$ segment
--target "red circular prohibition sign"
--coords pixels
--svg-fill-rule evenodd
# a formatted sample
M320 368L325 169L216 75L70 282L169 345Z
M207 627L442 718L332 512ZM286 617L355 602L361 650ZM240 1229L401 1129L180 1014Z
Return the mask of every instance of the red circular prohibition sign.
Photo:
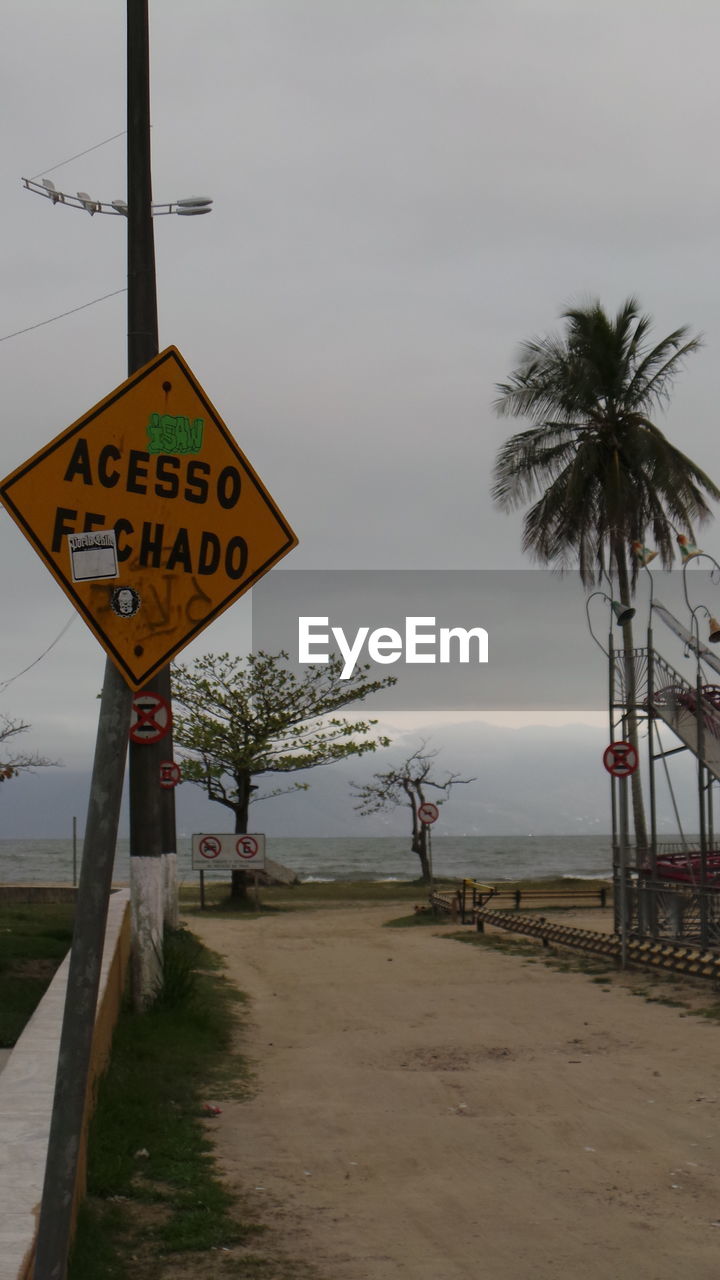
M129 735L132 742L144 744L158 742L169 733L172 726L172 713L170 705L160 694L147 691L133 694Z
M603 755L603 765L612 776L622 778L632 775L638 768L638 757L636 749L631 743L624 741L618 741L610 744L606 749Z
M210 835L206 835L200 841L198 847L201 856L209 860L216 858L222 852L222 843L217 837Z
M259 843L253 836L243 835L236 843L236 852L241 858L250 859L254 858L257 854L259 850Z

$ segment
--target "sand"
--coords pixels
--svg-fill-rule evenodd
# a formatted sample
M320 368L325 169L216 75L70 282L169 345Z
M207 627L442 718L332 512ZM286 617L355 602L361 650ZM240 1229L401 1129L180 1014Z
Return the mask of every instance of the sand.
M720 1269L720 1026L573 972L558 972L518 955L502 955L454 942L434 928L385 929L382 922L407 913L407 905L297 911L246 921L203 919L191 927L226 958L229 974L252 999L243 1044L257 1072L257 1090L251 1101L227 1103L211 1129L222 1165L243 1199L261 1208L283 1248L309 1261L326 1280L450 1280L487 1275L495 1280L625 1280L715 1279Z

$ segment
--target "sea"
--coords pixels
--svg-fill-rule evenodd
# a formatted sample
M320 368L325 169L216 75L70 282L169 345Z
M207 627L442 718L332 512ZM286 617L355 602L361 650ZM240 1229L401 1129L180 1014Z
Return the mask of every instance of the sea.
M433 873L438 877L464 877L489 882L550 877L611 878L611 837L594 835L566 836L437 836L432 842ZM267 836L267 856L296 872L303 882L357 881L414 881L420 874L419 858L410 850L407 837L292 838ZM0 883L77 883L82 853L82 840L62 839L0 839ZM191 837L178 840L178 878L182 883L198 879L199 873L191 868ZM121 839L117 846L114 873L115 884L123 884L129 881L129 844ZM228 878L228 873L206 869L206 880Z

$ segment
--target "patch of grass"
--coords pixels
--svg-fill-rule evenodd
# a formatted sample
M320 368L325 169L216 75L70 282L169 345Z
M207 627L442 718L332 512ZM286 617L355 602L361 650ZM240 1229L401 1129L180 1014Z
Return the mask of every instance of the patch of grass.
M720 1022L720 1004L717 1003L710 1006L692 1009L689 1011L692 1015L704 1018L710 1021Z
M680 999L676 999L668 996L659 995L655 996L647 995L646 1000L650 1003L657 1003L669 1007L686 1009L689 1007L686 1001Z
M653 1003L680 1010L680 1017L695 1016L704 1018L711 1022L720 1023L720 1001L709 1005L703 1003L708 988L704 980L677 973L653 970L640 974L632 969L623 971L619 964L603 956L550 947L543 948L540 941L517 935L472 932L445 934L452 940L474 944L499 953L523 957L526 964L539 961L558 972L572 972L583 973L605 993L620 989L627 994L639 997L647 1003Z
M166 985L152 1008L143 1015L126 1006L117 1025L109 1070L101 1082L90 1134L87 1199L82 1207L68 1280L111 1280L132 1275L133 1280L151 1280L180 1273L182 1254L241 1245L264 1230L258 1223L241 1220L232 1194L216 1173L202 1104L246 1087L251 1073L231 1044L238 1017L237 991L216 972L217 959L185 929L168 934L166 946Z
M261 886L258 892L259 909L254 902L254 890L250 890L246 900L230 900L228 881L205 881L206 910L220 914L237 914L246 919L256 918L264 912L276 910L319 909L325 907L351 906L357 903L409 902L427 904L430 890L428 886L419 879L412 881L348 881L312 882L295 885ZM573 902L573 890L584 895L608 884L602 880L592 881L556 877L544 879L496 881L497 889L505 895L519 888L523 891L560 892L567 896L563 902L552 898L544 906L522 902L523 911L560 912L594 904L585 896ZM180 887L180 899L183 911L191 915L199 910L199 882L188 881ZM435 888L443 890L456 890L462 885L462 878L435 877ZM508 903L503 895L503 906Z
M236 915L247 920L259 917L263 912L317 909L364 904L410 902L424 905L428 902L429 888L420 881L357 881L315 882L290 886L268 886L259 888L259 909L256 909L252 894L234 906L229 896L227 882L213 882L206 886L206 910L218 914ZM184 914L192 916L199 911L199 887L185 883L180 890L181 908ZM435 881L438 887L454 889L461 883L456 880Z
M40 1001L71 944L74 904L39 904L20 908L0 907L0 1047L12 1047Z
M434 916L432 911L428 910L415 911L410 915L406 915L384 922L383 927L393 928L420 927L442 927L452 923L447 915Z

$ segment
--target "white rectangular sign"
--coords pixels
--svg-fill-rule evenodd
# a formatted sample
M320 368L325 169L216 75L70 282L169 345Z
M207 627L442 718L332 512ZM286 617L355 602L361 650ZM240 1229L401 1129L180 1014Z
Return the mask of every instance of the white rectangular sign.
M210 834L206 833L192 835L192 868L200 870L216 867L237 869L265 867L265 835L256 833L238 834L232 833Z
M68 535L71 565L71 574L73 582L79 582L110 578L115 578L119 576L115 530L110 530Z

